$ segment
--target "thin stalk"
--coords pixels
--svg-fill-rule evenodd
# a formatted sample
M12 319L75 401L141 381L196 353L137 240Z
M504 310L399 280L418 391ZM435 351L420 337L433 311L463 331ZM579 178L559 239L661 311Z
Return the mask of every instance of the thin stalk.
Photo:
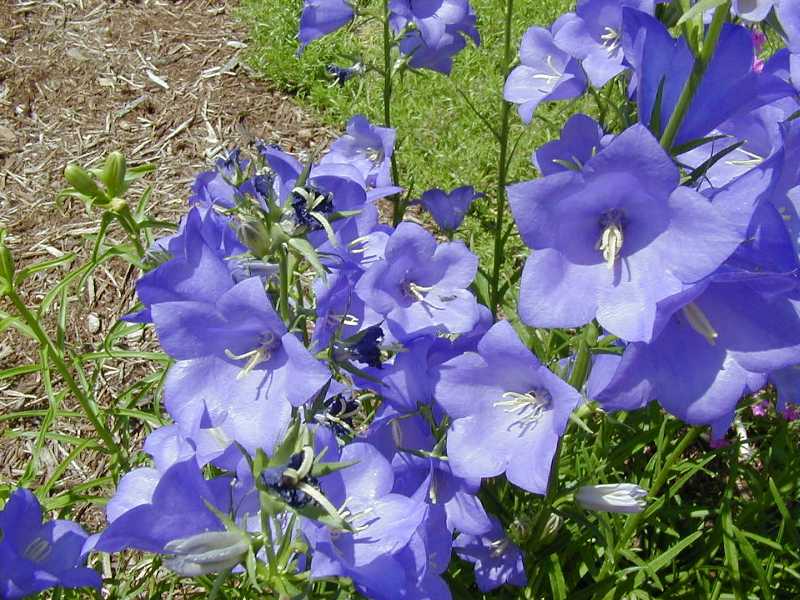
M109 451L115 455L120 465L126 470L129 466L128 461L122 450L114 440L112 435L108 428L102 423L89 399L80 388L56 347L50 338L40 325L36 317L32 314L13 287L9 286L11 288L6 290L6 294L20 315L34 334L40 346L46 350L52 362L64 380L68 388L78 401L84 413Z
M383 42L384 64L383 73L384 77L383 96L384 122L385 127L391 127L391 104L393 89L393 72L391 55L392 43L392 35L389 20L390 13L389 6L389 0L383 0ZM401 194L394 195L393 225L396 226L402 221L406 206ZM396 152L393 152L391 158L391 168L393 181L396 185L399 179Z
M285 248L280 250L279 269L279 294L278 311L280 316L287 325L290 325L289 296L289 275L288 252Z
M694 97L718 43L722 28L730 13L730 1L718 6L715 11L712 22L705 36L699 56L695 58L692 71L682 91L677 104L670 118L661 140L661 147L670 152L672 147Z
M510 117L511 105L501 95L501 105L499 139L498 174L496 194L496 219L494 233L494 247L492 277L490 283L491 310L493 317L497 317L497 311L501 300L500 295L500 276L504 261L503 248L503 236L504 216L506 205L506 188L508 172L508 163L507 159L509 146ZM513 0L507 0L505 15L503 72L506 77L513 58L512 35L513 11Z
M669 455L656 476L648 491L648 495L652 498L657 497L668 478L672 469L688 448L698 437L702 430L700 427L693 427L686 434L670 455ZM613 552L607 557L600 573L599 580L606 576L615 562L620 549L624 546L636 531L643 518L644 512L632 514L627 520L622 532L613 548Z

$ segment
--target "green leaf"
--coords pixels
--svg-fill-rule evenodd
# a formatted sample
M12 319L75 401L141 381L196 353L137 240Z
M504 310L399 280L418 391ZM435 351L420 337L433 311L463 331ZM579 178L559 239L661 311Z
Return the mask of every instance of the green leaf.
M647 568L655 573L672 563L681 552L691 545L698 539L705 534L705 531L700 530L693 533L679 542L672 546L666 551L651 561L647 562Z
M355 464L359 461L339 462L319 462L315 461L312 467L310 474L314 477L319 477L333 473L345 469Z
M701 17L707 10L711 10L725 3L728 0L701 0L686 12L682 15L677 24L679 26L686 22L699 16Z
M320 261L316 251L306 239L302 238L290 238L288 241L288 245L310 264L315 271L321 278L325 279L327 274L324 267Z

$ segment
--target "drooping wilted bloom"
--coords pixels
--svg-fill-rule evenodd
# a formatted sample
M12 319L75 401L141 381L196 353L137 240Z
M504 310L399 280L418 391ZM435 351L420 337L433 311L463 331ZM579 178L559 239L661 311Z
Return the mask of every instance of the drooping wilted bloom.
M351 0L304 0L304 4L300 22L298 37L301 43L301 49L311 42L344 26L353 19L354 13Z
M557 46L551 32L539 27L530 27L523 36L520 48L521 65L515 67L509 75L504 88L504 99L518 105L518 111L524 123L530 123L536 109L541 102L552 100L564 100L578 97L583 94L586 88L586 77L579 63L568 54Z
M453 545L454 549L461 559L474 563L476 583L478 587L482 592L486 593L504 584L520 587L524 587L527 583L521 550L508 539L498 519L491 517L492 529L483 535L462 534L457 537Z
M587 510L622 513L641 513L646 505L645 498L647 494L646 490L635 484L624 483L622 484L606 484L581 486L575 496L575 501Z
M576 327L596 318L607 331L631 342L652 340L657 302L712 273L736 248L743 238L722 212L701 195L680 185L679 170L645 126L637 125L626 130L586 163L580 172L560 172L538 180L511 185L508 189L511 208L524 242L533 249L522 274L519 313L524 322L535 327Z
M476 299L468 289L477 272L477 257L460 241L437 245L432 235L416 224L405 222L399 225L387 241L384 259L371 264L356 285L356 292L368 307L385 316L388 329L401 341L420 335L439 332L466 333L474 327L479 317Z
M511 483L534 493L545 494L547 487L551 463L558 440L565 430L570 414L580 401L579 393L541 364L523 344L507 320L494 325L479 342L477 352L468 352L441 365L435 389L435 398L453 420L446 440L450 467L455 475L466 478L492 477L505 473Z
M20 599L54 587L75 588L92 587L100 589L101 579L97 572L85 566L85 554L84 549L88 536L78 524L67 520L54 520L43 523L41 507L35 496L28 489L17 489L10 496L4 508L0 512L0 597L10 600Z
M442 230L453 232L461 225L471 205L476 199L481 198L484 194L476 193L472 186L463 186L453 190L449 193L436 187L423 193L419 201L431 215Z
M570 14L562 18L562 25L555 34L555 42L557 46L579 60L594 87L601 87L625 69L623 46L622 14L625 7L653 15L655 0L578 0L576 14Z
M533 159L534 164L543 176L567 170L580 170L605 145L610 142L611 135L605 138L601 127L596 121L587 115L575 114L567 121L563 128L559 139L547 143L536 150Z

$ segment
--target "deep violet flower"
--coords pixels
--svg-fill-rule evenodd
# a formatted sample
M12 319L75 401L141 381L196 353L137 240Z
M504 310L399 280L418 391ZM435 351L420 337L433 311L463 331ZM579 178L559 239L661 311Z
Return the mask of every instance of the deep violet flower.
M420 198L419 202L431 215L438 226L444 231L452 232L458 229L462 223L470 207L475 200L484 196L484 194L476 193L472 186L462 186L449 192L436 188L425 191Z
M447 451L452 474L465 478L491 477L505 473L511 483L534 493L544 494L547 487L551 463L558 440L565 430L570 414L580 401L579 393L541 364L523 344L507 321L500 321L491 328L479 342L477 352L468 352L441 365L435 389L435 398L453 420L447 437Z
M397 227L386 243L384 259L371 264L356 285L355 291L368 307L385 316L388 329L401 341L416 336L440 332L465 333L471 330L478 321L479 315L476 299L468 289L477 272L477 258L461 241L437 244L432 235L416 224L404 222Z
M509 75L504 88L504 99L518 105L518 111L524 123L530 123L536 109L541 102L552 100L564 100L578 97L583 94L586 88L586 77L579 63L557 46L550 31L539 27L530 27L523 36L520 48L521 65L515 67Z
M582 170L557 173L538 180L511 185L508 189L511 208L525 244L533 249L522 274L519 313L524 322L535 327L576 327L596 318L607 331L631 342L652 340L657 302L682 290L685 284L695 282L712 273L736 248L743 238L722 212L701 195L679 184L679 170L647 129L639 124L625 131L585 164Z
M97 572L85 566L85 548L88 536L78 524L67 520L57 520L42 522L42 510L36 497L27 489L17 489L12 493L5 506L0 512L0 597L10 600L20 599L54 587L75 588L91 587L100 589L101 579Z

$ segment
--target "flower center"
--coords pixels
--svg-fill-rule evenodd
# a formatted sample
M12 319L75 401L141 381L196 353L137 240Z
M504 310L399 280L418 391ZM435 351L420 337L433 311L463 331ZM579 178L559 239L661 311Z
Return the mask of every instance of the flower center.
M46 560L52 552L52 546L44 539L39 536L28 544L23 553L25 557L33 562L40 563Z
M422 302L425 305L437 310L444 310L443 306L439 305L428 299L427 293L431 291L434 286L422 286L412 282L406 282L403 288L405 295L416 301Z
M715 345L718 334L702 310L696 304L692 302L683 307L682 311L689 324L694 330L705 338L710 345Z
M612 210L605 214L600 221L600 225L602 232L595 247L602 252L603 259L611 271L614 267L616 262L620 255L623 245L624 238L623 231L623 216L621 212L617 210Z
M517 417L512 426L520 427L521 431L519 435L523 435L538 424L541 418L551 405L551 395L547 390L541 389L536 389L525 393L511 392L505 392L502 396L504 400L494 402L494 406L499 407L504 407L505 412L513 414Z
M510 541L507 537L494 541L489 544L491 550L490 551L492 558L498 558L502 557L510 545Z
M609 55L614 54L621 44L622 40L621 36L619 32L610 27L604 27L604 34L599 37L602 41L602 46L605 48Z
M554 64L554 60L552 55L548 55L546 59L546 63L551 73L538 73L532 76L533 79L543 80L545 86L553 87L562 77L563 73L556 68ZM544 92L548 92L552 90L540 89L537 91Z
M261 336L261 345L255 349L245 353L237 355L227 349L225 351L226 356L235 360L242 360L247 359L247 362L238 375L236 379L241 379L250 373L257 365L270 359L274 350L280 345L280 337L271 332L268 332Z

